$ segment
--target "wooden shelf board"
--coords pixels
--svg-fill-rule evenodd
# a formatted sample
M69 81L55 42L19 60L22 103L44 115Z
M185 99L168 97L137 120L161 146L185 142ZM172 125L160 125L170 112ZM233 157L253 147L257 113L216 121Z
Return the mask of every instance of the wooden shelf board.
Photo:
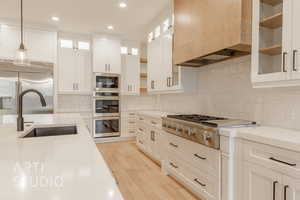
M141 73L140 76L142 78L147 78L147 73Z
M269 5L275 6L283 2L283 0L262 0L260 1L266 4L270 4Z
M260 49L260 52L264 54L272 56L281 54L282 52L282 46L280 45L274 45L274 46L266 48L264 48Z
M272 16L268 17L264 19L260 22L260 26L262 26L268 28L274 29L282 26L282 24L283 18L282 13L277 13L279 14L276 14Z
M147 88L140 88L140 92L143 93L147 92Z
M147 63L147 58L140 58L140 63Z

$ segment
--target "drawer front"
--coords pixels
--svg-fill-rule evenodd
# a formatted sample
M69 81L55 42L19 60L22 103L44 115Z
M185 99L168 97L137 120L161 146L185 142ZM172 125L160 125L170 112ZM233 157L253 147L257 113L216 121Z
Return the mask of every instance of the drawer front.
M208 174L190 166L188 164L181 161L177 158L170 156L167 163L168 164L168 168L173 175L174 173L176 177L181 178L184 185L185 185L193 191L201 198L208 200L217 200L219 199L220 191L220 181L214 177L209 175Z
M252 142L246 141L244 141L244 159L249 162L261 165L268 168L291 176L294 177L300 178L300 153L287 150L267 145Z
M209 173L214 176L219 177L220 173L221 163L221 155L220 151L204 146L203 145L188 141L186 141L186 158L193 166L206 172Z
M137 134L136 143L139 148L144 151L146 151L146 147L147 145L143 135L141 134Z
M136 113L132 112L128 112L130 113L127 113L127 117L132 119L136 119L137 116Z
M148 116L138 115L137 117L137 121L143 123L144 123L152 127L159 128L163 127L162 126L162 122L161 119L152 118Z
M219 177L220 173L220 152L214 149L209 148L197 143L191 142L187 140L174 135L168 134L168 151L169 155L175 155L181 158L191 165L198 169L200 169L214 176Z

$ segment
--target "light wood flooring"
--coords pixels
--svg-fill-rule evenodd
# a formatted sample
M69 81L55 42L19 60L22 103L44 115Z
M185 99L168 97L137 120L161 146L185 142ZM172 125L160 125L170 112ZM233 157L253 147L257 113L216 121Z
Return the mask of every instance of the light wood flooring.
M112 171L114 176L118 182L120 190L125 200L199 200L173 179L162 174L159 166L149 159L146 155L139 151L134 141L130 142L121 142L97 144L98 149L102 154L108 165Z

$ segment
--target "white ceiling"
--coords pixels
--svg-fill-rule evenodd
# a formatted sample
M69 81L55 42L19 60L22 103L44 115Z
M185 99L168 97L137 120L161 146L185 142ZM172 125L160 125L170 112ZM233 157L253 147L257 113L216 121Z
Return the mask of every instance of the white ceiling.
M36 24L44 24L57 26L60 31L82 33L89 33L106 32L120 34L125 38L130 39L141 39L147 26L168 4L170 0L126 0L129 7L121 9L118 5L120 0L23 0L24 4L24 15L25 23ZM0 0L0 18L3 20L18 20L19 18L20 0ZM52 16L58 16L60 19L59 23L51 21ZM106 30L108 25L113 25L115 29L111 31Z

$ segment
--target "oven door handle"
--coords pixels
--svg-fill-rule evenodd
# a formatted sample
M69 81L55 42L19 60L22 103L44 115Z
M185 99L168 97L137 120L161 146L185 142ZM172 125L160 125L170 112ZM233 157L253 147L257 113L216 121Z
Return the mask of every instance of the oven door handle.
M94 121L99 120L120 120L120 117L107 117L104 116L100 117L94 117L93 119Z
M120 100L120 98L118 97L102 97L94 96L93 98L96 100Z

